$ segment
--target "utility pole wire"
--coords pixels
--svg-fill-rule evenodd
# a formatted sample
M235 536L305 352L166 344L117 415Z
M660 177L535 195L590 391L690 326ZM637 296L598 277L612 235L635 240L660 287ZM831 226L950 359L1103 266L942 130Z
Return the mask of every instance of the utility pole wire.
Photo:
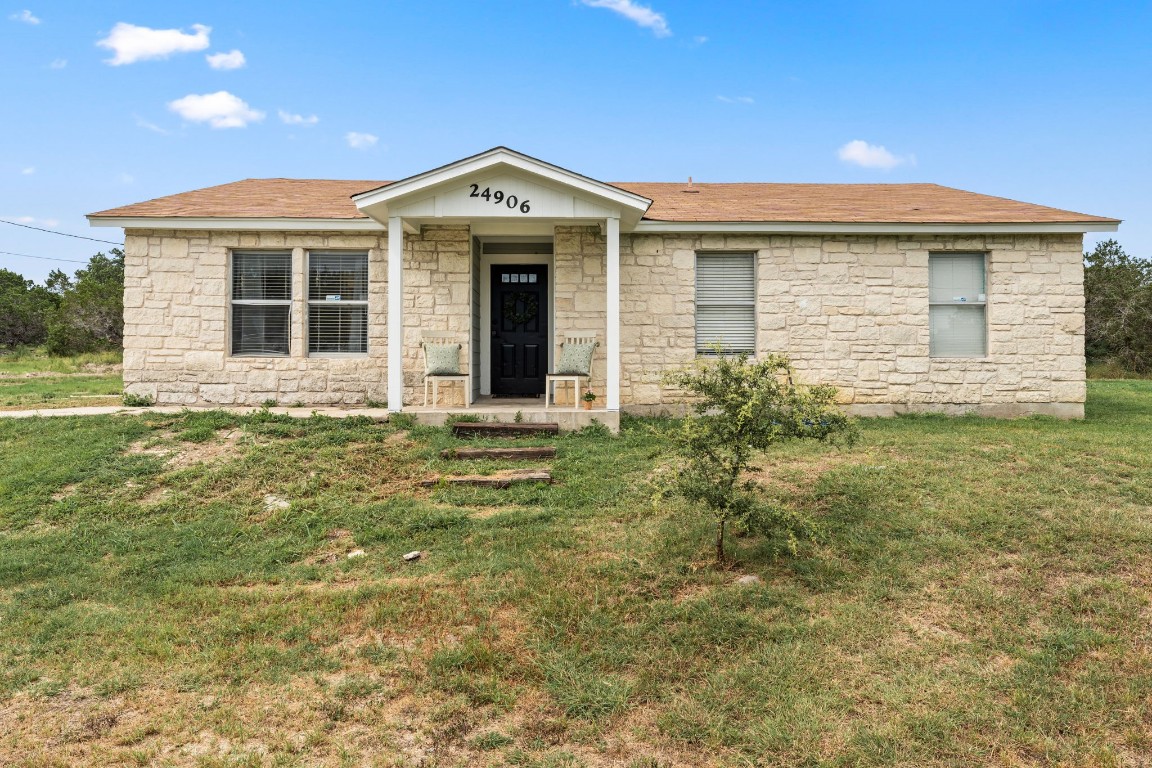
M4 255L43 260L50 260L85 264L89 263L85 261L50 257L35 256L26 254L3 251L0 251L0 255Z
M10 224L11 225L24 228L72 238L115 245L122 246L122 242L109 241L100 239L66 233L6 220L0 219L0 223Z

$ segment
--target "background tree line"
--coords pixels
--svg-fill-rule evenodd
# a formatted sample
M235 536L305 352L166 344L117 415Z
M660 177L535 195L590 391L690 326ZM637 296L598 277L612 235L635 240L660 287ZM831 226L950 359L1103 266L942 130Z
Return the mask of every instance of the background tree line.
M1110 364L1125 371L1141 374L1152 374L1152 261L1131 256L1113 239L1098 244L1093 251L1085 253L1085 342L1086 356L1090 362Z
M60 270L53 270L42 286L10 270L0 268L0 349L43 345L51 355L66 355L121 348L123 340L124 255L121 249L115 248L106 253L98 253L91 257L86 267L79 269L71 277Z

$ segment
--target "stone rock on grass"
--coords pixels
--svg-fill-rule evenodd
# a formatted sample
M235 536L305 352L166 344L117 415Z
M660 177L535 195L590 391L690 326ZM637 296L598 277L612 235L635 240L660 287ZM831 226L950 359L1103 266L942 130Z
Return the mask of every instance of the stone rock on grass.
M266 512L273 512L279 510L287 509L290 505L290 502L273 494L268 494L264 496L264 508Z

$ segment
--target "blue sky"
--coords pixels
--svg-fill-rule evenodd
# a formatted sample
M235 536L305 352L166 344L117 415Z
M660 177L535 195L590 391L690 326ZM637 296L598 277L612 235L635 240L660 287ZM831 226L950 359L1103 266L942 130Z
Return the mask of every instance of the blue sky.
M118 239L118 230L87 228L85 212L248 177L396 179L502 144L605 181L660 181L931 182L1126 220L1117 237L1130 253L1152 258L1152 59L1150 2L710 2L677 0L502 0L427 3L390 1L329 3L145 2L25 2L0 6L0 100L8 106L0 127L0 218L97 238ZM0 251L83 261L102 245L0 224ZM39 280L51 269L81 265L0 255L0 265Z

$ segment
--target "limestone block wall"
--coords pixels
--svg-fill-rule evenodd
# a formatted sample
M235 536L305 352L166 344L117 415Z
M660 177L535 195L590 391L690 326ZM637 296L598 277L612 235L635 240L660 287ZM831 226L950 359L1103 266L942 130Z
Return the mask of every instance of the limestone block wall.
M602 403L606 395L605 372L607 289L605 266L607 247L606 239L598 226L556 226L554 234L554 325L553 332L555 343L554 359L559 360L560 346L566 336L596 335L601 345L594 354L591 387ZM568 389L563 389L561 395L567 394Z
M424 363L420 346L422 331L452 332L452 340L462 345L460 360L462 373L469 373L471 360L472 300L472 256L470 226L425 226L419 234L406 236L404 272L404 364L405 404L423 404ZM463 394L458 386L446 386L442 388L440 404L463 404Z
M387 299L386 236L347 233L126 230L125 255L125 332L124 377L126 391L155 398L159 404L258 404L272 399L281 404L358 404L386 399L386 305ZM305 342L305 255L309 249L369 251L368 355L340 358L308 357ZM293 251L293 265L290 354L286 357L231 357L229 331L229 252L237 248Z
M1009 415L1030 412L1081 416L1084 400L1082 239L1079 235L906 237L874 236L625 235L621 238L622 398L626 409L656 411L682 403L681 396L661 385L662 372L695 359L695 256L698 251L747 251L756 253L758 309L757 352L790 354L802 379L839 386L843 401L858 412L879 414L928 409ZM283 404L356 404L387 399L387 239L384 233L128 230L126 234L125 389L164 404L258 404L271 399ZM467 226L435 226L405 236L404 341L406 403L420 403L424 367L419 347L422 330L449 331L460 341L463 371L471 367L475 259ZM232 357L229 353L229 253L236 248L293 251L293 291L289 357ZM369 339L367 356L308 357L305 343L307 250L366 250L369 255ZM928 265L929 252L980 251L988 254L988 356L981 358L929 358ZM561 226L554 229L554 335L557 348L566 334L593 334L606 342L606 242L598 227ZM593 390L605 396L604 347L595 358Z
M1085 396L1082 243L1081 235L886 236L635 235L622 241L622 400L635 410L655 411L682 402L679 394L660 386L660 371L694 359L694 261L697 251L748 251L756 253L758 314L757 353L786 352L803 380L838 385L843 402L860 414L887 414L909 410L976 411L993 415L1037 413L1080 417ZM929 252L978 251L988 253L987 292L988 353L985 358L929 358L928 269Z

